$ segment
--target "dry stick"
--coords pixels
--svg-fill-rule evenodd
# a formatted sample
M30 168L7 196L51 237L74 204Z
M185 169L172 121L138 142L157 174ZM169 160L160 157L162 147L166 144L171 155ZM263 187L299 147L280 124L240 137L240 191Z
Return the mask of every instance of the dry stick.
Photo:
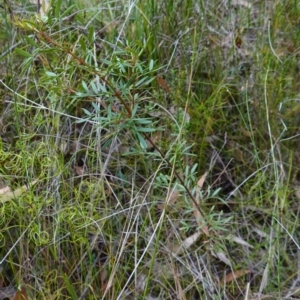
M64 52L72 56L75 60L79 62L79 64L84 66L88 68L87 71L91 73L95 74L100 77L103 82L112 90L114 94L123 105L127 112L129 119L132 115L132 111L130 107L129 107L121 96L120 92L116 90L113 86L99 71L95 70L89 70L90 65L88 64L81 58L75 54L69 49L65 48L41 31L36 30L36 33L40 35L45 41L56 46ZM199 204L189 190L185 184L183 180L175 169L174 169L174 173L176 177L184 188L197 209L203 218L204 220L204 211L200 208ZM168 166L172 169L173 167L171 163L164 154L156 145L146 133L144 133L144 136L150 143L160 155L162 159L166 162ZM208 227L209 229L209 224Z

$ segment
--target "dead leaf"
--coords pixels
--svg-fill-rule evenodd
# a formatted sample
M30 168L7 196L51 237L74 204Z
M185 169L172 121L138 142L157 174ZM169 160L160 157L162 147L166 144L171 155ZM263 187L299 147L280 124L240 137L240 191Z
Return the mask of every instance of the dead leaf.
M172 262L172 269L175 281L176 287L177 287L177 291L178 299L186 300L185 294L186 294L183 290L181 283L181 276L178 275L178 271L176 265L175 267L173 260Z
M247 8L251 8L252 6L252 4L244 0L233 0L231 4L234 6L241 6Z
M38 56L37 54L37 59L42 63L44 67L49 68L49 63L45 56L39 54Z
M45 16L47 13L50 7L50 1L48 0L30 0L30 2L37 5L39 10L38 12L38 16L41 18L45 17Z
M225 284L233 281L247 274L251 273L251 271L249 270L245 270L242 269L235 271L228 274L223 278L221 280L219 285L225 285Z
M13 298L13 300L27 300L28 298L28 296L25 288L23 287L21 287L21 290L17 291Z
M202 231L208 236L210 235L209 233L209 229L205 222L205 220L202 214L198 208L198 206L197 208L194 202L193 205L193 209L194 207L193 213L197 223ZM198 195L196 198L197 205L200 205L199 197Z
M252 248L254 247L240 237L234 235L230 235L228 238L228 239L233 241L241 245L251 248Z
M236 36L235 39L235 45L237 48L241 48L241 47L243 43L243 41L241 37L240 36Z
M102 268L104 269L101 269L99 276L101 287L101 289L104 293L107 287L107 282L108 272L106 268Z
M198 181L198 185L199 189L202 189L204 183L206 179L208 172L205 172Z
M120 22L119 20L115 20L110 22L104 22L103 20L104 26L105 24L104 28L101 29L101 32L106 31L104 32L109 33L114 30L115 30L115 29L118 25Z
M222 38L220 44L220 46L224 48L229 48L229 50L232 46L234 42L235 38L235 33L233 32L228 32L228 34L223 37Z
M146 274L141 273L139 274L138 274L136 279L135 280L135 291L136 291L138 295L143 293L145 290L147 284L147 280L148 278Z
M201 204L200 201L200 193L206 178L207 174L207 172L205 172L198 181L197 185L198 185L197 191L197 195L195 199L196 203L193 202L193 209L194 207L193 213L198 224L201 230L208 236L210 235L209 233L209 229L205 222L204 216L202 214L199 208ZM197 203L197 207L196 205Z
M269 267L270 269L269 263L267 263L264 269L263 274L260 285L259 290L260 295L268 284L269 282Z
M6 287L1 287L0 290L0 300L5 300L3 299L11 298L16 294L16 290L14 286L11 285Z
M217 40L218 39L212 36L208 36L209 41L212 42L213 46L214 45L220 46L220 42Z
M11 192L11 191L10 187L6 186L8 187L5 187L1 189L0 190L0 195L3 194L10 192Z
M247 137L252 137L253 136L253 132L250 131L245 129L246 128L240 127L240 129L242 133L243 134Z
M182 254L185 248L186 249L190 248L198 239L202 234L201 232L197 232L195 233L184 240L179 246L175 247L175 248L172 252L176 254L177 255Z
M170 89L167 83L162 77L158 76L157 75L157 80L158 84L162 89L168 93L170 93Z
M229 259L226 257L225 253L220 251L216 252L212 251L211 254L215 257L219 259L221 261L227 265L231 267L231 263Z
M166 199L165 203L161 203L157 205L157 208L162 211L162 209L163 211L166 205L171 205L175 204L175 203L177 200L180 194L179 192L173 189L169 195L170 196Z
M6 187L1 190L5 189L7 189L5 193L0 193L0 203L3 203L11 200L15 198L20 196L32 186L37 182L39 181L37 180L35 180L33 181L27 185L22 186L22 187L15 190L16 191L11 191L9 187L8 190L7 187Z
M198 208L196 207L194 203L193 202L193 206L194 210L193 213L198 224L200 228L206 235L206 236L210 236L209 229L205 222L205 220Z
M161 132L157 131L153 133L152 133L150 138L151 138L152 143L148 140L146 140L147 145L147 149L149 149L153 148L153 144L157 144L161 139L162 135Z
M79 176L83 176L84 174L84 166L75 166L75 173Z

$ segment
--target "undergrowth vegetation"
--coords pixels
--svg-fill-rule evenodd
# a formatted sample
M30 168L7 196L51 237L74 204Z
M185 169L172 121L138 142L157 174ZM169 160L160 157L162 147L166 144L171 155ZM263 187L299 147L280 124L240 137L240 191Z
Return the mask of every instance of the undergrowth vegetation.
M133 1L121 0L89 1L73 0L33 1L0 1L0 93L1 97L0 138L0 299L263 299L293 299L300 297L299 206L299 94L300 4L296 1L193 0L181 1Z

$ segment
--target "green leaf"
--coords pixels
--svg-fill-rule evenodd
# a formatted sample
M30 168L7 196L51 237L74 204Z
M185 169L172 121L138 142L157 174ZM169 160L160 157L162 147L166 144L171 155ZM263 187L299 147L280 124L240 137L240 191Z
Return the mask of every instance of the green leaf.
M216 197L221 190L221 188L217 188L214 192L213 190L213 195L212 193L211 197Z
M87 95L87 93L77 92L76 91L76 96L72 96L72 98L84 98L90 96L89 92Z
M27 43L33 46L38 48L39 46L32 38L28 36L24 36L25 39Z
M79 41L81 47L84 52L88 51L87 50L85 37L83 36L82 36Z
M28 68L31 64L33 60L33 57L28 57L22 64L22 68L21 75L24 74L24 73Z
M144 71L142 65L139 63L137 63L136 66L139 70L141 74L142 73L143 75Z
M82 85L84 89L87 93L90 93L90 91L87 85L84 81L82 81Z
M133 118L135 115L137 111L139 105L137 104L135 104L133 109L132 112L131 117Z
M128 88L133 82L135 78L135 77L133 74L124 86L124 88Z
M106 87L99 82L98 81L98 86L101 91L105 93L107 93Z
M47 71L45 72L47 76L52 77L54 77L59 76L57 74L49 71Z
M151 72L153 70L154 64L153 58L152 60L151 58L149 65L149 71Z
M99 107L97 103L93 102L92 101L92 105L96 112L99 112Z
M69 14L69 11L70 13L73 9L73 8L77 7L74 5L72 5L64 11L61 15L60 17L61 19Z
M143 124L145 125L154 123L152 119L146 118L136 118L132 120L134 121L134 122L138 124Z
M19 54L25 57L30 57L31 59L32 55L32 54L23 50L19 48L16 48L15 51Z
M76 292L67 275L65 274L63 274L64 281L66 285L68 291L70 295L72 300L77 300L79 299L77 295L76 296Z
M103 59L99 60L104 64L108 66L111 66L112 64L112 62L108 60Z
M151 133L151 132L155 132L156 130L156 128L150 128L136 127L136 130L140 132Z
M57 48L51 48L49 49L39 49L38 52L41 53L56 53L61 50Z
M60 15L61 7L61 0L57 0L56 2L55 11L55 18L59 19Z
M121 72L124 73L126 73L126 71L124 67L125 64L121 63L119 63L119 67Z
M110 103L107 107L107 115L110 120L112 117L112 112L111 105Z
M88 31L88 39L89 43L93 43L94 39L94 28L91 26Z
M136 134L140 143L140 145L142 149L146 149L147 148L147 144L143 136L138 132L136 132Z
M146 85L146 86L152 82L155 78L156 77L151 77L148 81L143 84Z
M28 20L27 18L26 20L24 19L20 21L17 22L19 22L18 25L25 29L28 29L36 31L37 30L36 27L36 23L33 22Z
M85 112L85 114L88 116L92 116L91 112L84 108L81 109Z
M136 83L135 82L135 87L138 87L139 86L143 83L149 78L146 77L144 77L141 79Z
M192 174L194 174L198 166L197 162L192 168L191 171ZM183 151L183 153L184 153L184 152Z
M97 95L99 92L96 86L96 85L92 80L91 85L92 89L95 94Z
M105 117L97 117L99 116L92 118L92 120L100 123L104 126L105 125L109 125L110 119L111 118Z
M76 120L76 123L87 123L85 122L89 121L89 119L81 118L78 120Z

